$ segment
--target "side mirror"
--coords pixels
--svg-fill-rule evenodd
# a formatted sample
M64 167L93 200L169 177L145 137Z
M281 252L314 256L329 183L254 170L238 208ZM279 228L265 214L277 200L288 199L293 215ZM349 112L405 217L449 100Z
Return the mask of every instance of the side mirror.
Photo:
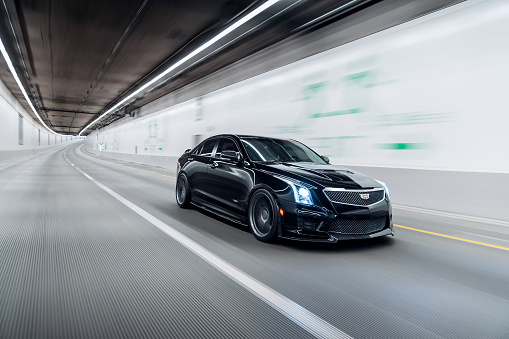
M242 159L240 152L230 151L224 151L220 153L220 157L228 160L240 162Z
M192 149L186 149L184 153L186 154L191 152Z
M329 163L330 161L328 157L326 156L321 156L321 157L325 162Z

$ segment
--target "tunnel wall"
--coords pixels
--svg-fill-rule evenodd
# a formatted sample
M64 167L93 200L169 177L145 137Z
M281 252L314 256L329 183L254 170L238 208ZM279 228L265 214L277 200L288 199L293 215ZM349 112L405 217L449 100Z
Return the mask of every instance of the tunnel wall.
M235 65L155 102L151 106L159 108L155 113L128 118L89 135L86 147L98 153L98 143L104 143L105 149L101 154L114 158L172 168L181 153L205 138L220 133L254 134L297 139L331 158L331 162L353 168L387 182L392 189L393 201L398 204L509 221L504 192L509 188L509 135L507 128L509 121L509 101L504 99L508 92L509 46L504 43L509 27L509 7L506 1L467 1L318 54L174 105L175 99L187 91L206 86L212 79L225 78L232 69L240 70ZM241 62L270 62L270 49Z
M55 146L64 144L73 140L73 137L57 136L50 133L29 115L22 106L0 80L0 114L1 118L0 129L0 168L17 161L39 155L50 150ZM20 124L22 130L22 134L20 131Z

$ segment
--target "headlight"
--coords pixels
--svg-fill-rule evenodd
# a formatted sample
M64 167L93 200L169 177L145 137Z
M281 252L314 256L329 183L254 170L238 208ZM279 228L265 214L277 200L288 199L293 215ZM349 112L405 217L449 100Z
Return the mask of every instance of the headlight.
M311 198L311 193L308 188L304 187L293 186L292 188L294 192L294 196L297 203L301 203L307 205L313 205L312 196ZM295 192L297 189L297 193Z
M383 186L386 193L387 199L390 200L390 197L389 190L386 184L384 182L374 179Z
M298 185L288 180L284 179L281 179L284 181L289 184L293 191L295 202L298 203L306 205L313 205L313 201L312 199L310 190L306 187Z

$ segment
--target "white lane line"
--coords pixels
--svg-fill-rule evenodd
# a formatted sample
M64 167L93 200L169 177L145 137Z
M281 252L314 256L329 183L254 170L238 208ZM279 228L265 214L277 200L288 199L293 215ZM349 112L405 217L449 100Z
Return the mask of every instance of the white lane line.
M91 181L136 213L168 235L192 252L197 255L224 274L232 279L296 324L311 334L318 338L354 339L352 337L337 328L308 310L267 286L219 257L192 240L136 205L124 198L94 179L77 167L74 167Z
M499 241L508 242L509 242L509 240L506 240L494 237L487 236L474 233L473 233L462 231L459 232L464 233L476 236L487 238Z

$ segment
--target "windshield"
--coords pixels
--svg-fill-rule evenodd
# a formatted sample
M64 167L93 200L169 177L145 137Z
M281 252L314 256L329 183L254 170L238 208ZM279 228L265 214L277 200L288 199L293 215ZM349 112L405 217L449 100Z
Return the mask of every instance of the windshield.
M249 156L252 161L273 162L308 162L320 164L327 164L320 156L307 147L297 142L290 140L286 140L263 138L244 138L242 142Z

